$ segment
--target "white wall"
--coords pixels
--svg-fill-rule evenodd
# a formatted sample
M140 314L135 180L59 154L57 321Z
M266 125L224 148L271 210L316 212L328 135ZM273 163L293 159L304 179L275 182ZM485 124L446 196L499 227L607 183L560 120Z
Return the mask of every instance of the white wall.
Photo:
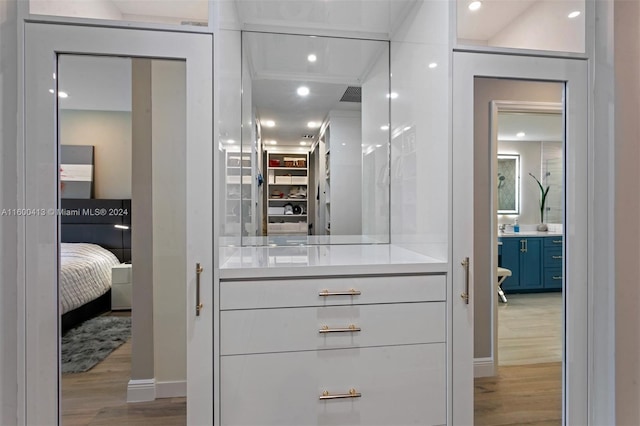
M163 392L167 384L186 382L186 374L186 213L186 64L181 61L153 60L151 73L152 81L152 120L153 238L153 319L155 374L158 397L182 396Z
M117 199L131 199L132 158L132 142L131 113L126 111L96 111L60 110L60 140L62 145L94 145L94 198Z
M17 156L16 143L17 139L18 91L18 57L17 0L0 1L0 135L2 143L0 143L0 204L2 208L17 208ZM15 218L3 216L0 220L0 349L0 420L0 424L8 425L17 424L18 396L18 380L17 291L17 222Z
M442 124L450 121L449 48L449 3L439 1L417 2L397 32L392 36L391 51L391 91L399 94L391 103L392 158L391 171L391 241L395 243L441 259L448 258L448 235L449 175L448 162L442 160L448 158L450 133L450 127ZM430 63L436 63L438 67L428 68Z
M389 181L388 177L389 147L389 131L383 131L379 128L389 122L389 110L388 103L381 95L389 91L389 47L381 49L375 63L366 75L362 84L361 122L362 134L362 214L362 235L382 238L387 242L389 234Z

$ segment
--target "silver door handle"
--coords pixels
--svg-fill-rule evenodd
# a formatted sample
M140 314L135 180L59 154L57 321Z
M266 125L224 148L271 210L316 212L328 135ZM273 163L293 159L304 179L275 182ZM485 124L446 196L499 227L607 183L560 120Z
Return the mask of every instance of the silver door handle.
M470 262L469 257L465 257L461 263L465 271L465 291L461 294L461 298L465 300L465 304L469 304L469 300L470 282L469 272Z

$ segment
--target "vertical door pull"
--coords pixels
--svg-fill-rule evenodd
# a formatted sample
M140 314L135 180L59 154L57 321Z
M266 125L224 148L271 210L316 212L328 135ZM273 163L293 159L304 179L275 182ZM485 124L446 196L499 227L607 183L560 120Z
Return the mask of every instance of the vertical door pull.
M464 299L466 304L469 304L470 279L469 274L469 270L470 264L469 257L465 257L461 263L465 271L465 291L461 294L461 298L463 298Z
M203 273L203 268L200 263L196 263L196 316L200 316L200 312L203 307L203 305L200 301L200 278L202 271Z

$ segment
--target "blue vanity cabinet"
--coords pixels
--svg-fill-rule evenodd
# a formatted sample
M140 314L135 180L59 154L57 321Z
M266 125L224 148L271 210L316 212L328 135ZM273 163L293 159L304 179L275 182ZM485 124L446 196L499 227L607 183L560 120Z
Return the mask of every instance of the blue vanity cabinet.
M514 237L502 237L502 250L501 266L511 270L512 274L510 277L506 278L502 285L503 290L510 292L515 292L537 290L543 289L543 270L542 266L543 244L543 238L537 237Z
M563 236L550 236L544 238L544 252L543 257L544 279L544 289L562 289L563 283Z

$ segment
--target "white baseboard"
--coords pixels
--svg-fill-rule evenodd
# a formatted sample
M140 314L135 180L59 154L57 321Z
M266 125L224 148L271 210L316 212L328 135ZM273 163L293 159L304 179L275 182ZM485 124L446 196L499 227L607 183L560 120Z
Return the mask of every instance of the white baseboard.
M474 358L474 377L488 377L495 376L495 368L494 361L492 357L488 357L484 358Z
M165 382L157 382L155 394L156 398L186 397L187 389L187 381L167 381Z
M128 382L127 395L127 402L139 402L154 401L156 398L156 384L155 379L144 379L140 380L131 380Z

